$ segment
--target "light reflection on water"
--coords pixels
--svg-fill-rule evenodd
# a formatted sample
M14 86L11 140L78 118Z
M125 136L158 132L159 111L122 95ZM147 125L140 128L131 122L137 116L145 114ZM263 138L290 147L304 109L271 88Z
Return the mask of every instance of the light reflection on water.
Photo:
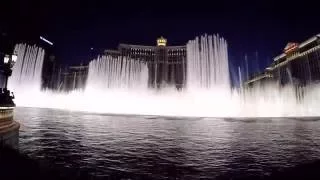
M58 166L85 171L96 177L104 176L157 178L161 179L167 177L192 179L201 177L205 178L224 177L259 176L268 174L274 169L280 169L320 159L320 121L314 118L304 119L283 119L279 118L245 119L184 118L152 116L113 116L101 114L94 114L48 109L26 108L16 108L15 119L21 123L20 140L20 151L36 159L44 159Z

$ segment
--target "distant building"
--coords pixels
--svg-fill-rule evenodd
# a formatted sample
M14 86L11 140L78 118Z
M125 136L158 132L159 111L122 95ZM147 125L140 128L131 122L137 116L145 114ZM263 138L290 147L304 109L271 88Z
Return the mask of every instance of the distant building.
M116 57L120 56L127 57L137 60L146 62L148 64L149 72L149 85L153 87L158 87L162 83L172 84L177 86L177 88L183 87L186 68L186 45L178 46L167 46L167 39L161 37L157 39L157 46L134 45L128 44L119 44L118 50L105 50L105 55Z
M58 76L57 82L59 82L58 88L56 89L63 91L77 90L84 89L87 80L88 72L88 66L86 66L81 64L78 66L69 66L63 73L60 69L60 72Z
M254 77L245 82L245 85L246 87L254 85L258 83L260 84L258 85L260 85L273 80L273 77L271 73L267 71L254 76Z
M289 83L297 85L305 85L309 83L320 82L320 33L299 44L291 42L287 44L283 51L283 53L275 57L273 63L261 74L247 81L245 85L250 85L254 83L260 82L270 78L277 81L282 85L288 84Z
M146 63L148 67L148 73L149 77L148 82L149 86L155 88L159 88L163 83L173 85L177 88L182 88L185 83L186 59L186 46L167 46L167 41L165 38L161 37L157 39L156 46L135 45L129 44L119 44L118 49L116 50L105 50L103 55L115 57L113 58L126 57L137 61L141 61ZM61 91L68 91L76 89L84 89L87 80L89 65L83 65L64 67L57 60L53 54L44 60L42 87L45 89L51 89Z

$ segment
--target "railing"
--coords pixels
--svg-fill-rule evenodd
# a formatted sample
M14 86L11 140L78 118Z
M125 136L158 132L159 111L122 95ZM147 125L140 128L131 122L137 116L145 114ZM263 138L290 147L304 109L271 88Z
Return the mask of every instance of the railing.
M280 63L275 65L276 66L271 67L271 70L275 69L284 65L293 60L298 59L296 58L301 57L309 54L310 53L311 53L319 49L320 49L320 45L319 45L317 46L316 46L306 51L293 56L288 58L284 61Z

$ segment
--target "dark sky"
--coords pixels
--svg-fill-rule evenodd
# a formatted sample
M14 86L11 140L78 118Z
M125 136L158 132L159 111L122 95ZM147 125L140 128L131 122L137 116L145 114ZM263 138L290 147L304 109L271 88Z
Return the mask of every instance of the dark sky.
M154 45L156 38L162 35L168 39L168 43L172 45L184 44L197 35L219 33L228 40L230 57L234 66L238 66L242 62L245 53L249 54L249 60L253 61L255 51L259 53L260 66L265 66L272 58L280 53L288 41L300 42L320 32L320 10L317 1L283 1L263 0L249 1L213 0L209 1L193 0L188 1L164 0L154 0L144 1L136 0L126 1L122 0L112 1L107 0L97 1L50 0L34 1L23 0L19 1L1 1L0 18L1 22L0 31L5 32L20 39L28 37L42 35L54 42L58 57L68 64L74 64L88 61L91 46L98 52L108 48L115 49L119 43L127 43L149 45Z

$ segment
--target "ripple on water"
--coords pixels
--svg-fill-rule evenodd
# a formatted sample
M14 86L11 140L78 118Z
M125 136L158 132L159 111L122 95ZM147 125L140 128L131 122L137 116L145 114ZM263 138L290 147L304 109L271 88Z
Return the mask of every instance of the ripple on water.
M16 108L15 119L21 123L20 142L20 151L36 159L43 159L57 166L72 169L83 169L96 178L103 177L109 177L151 179L161 179L169 177L184 179L212 178L225 176L229 178L245 175L260 176L270 174L273 169L280 169L294 166L298 164L318 160L320 156L320 122L318 118L249 118L193 118L150 116L123 116L83 113L48 109Z

